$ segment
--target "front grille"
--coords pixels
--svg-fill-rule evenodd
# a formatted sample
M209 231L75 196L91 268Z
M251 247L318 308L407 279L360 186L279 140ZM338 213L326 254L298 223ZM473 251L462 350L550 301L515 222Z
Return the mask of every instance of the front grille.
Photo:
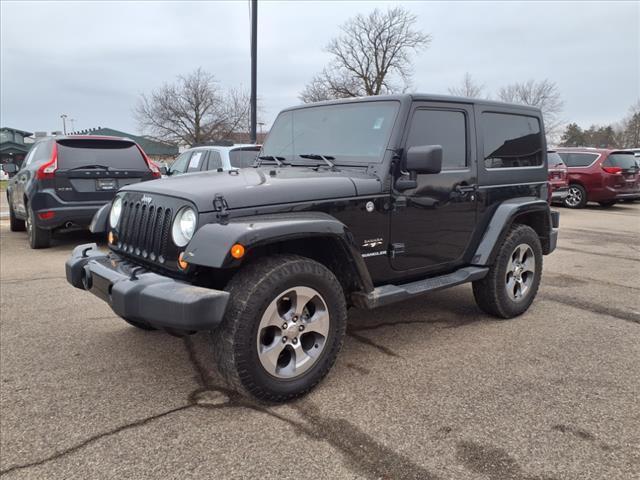
M139 259L146 262L171 268L175 267L179 251L173 243L171 236L172 221L175 214L186 202L170 197L144 195L145 199L151 197L151 201L142 202L143 195L135 192L128 192L123 196L122 211L119 226L117 231L118 237L114 250L129 257Z

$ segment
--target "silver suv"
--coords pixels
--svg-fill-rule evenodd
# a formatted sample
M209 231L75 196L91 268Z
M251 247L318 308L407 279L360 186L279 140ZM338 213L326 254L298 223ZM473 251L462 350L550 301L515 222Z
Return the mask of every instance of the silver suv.
M200 146L191 148L179 155L172 165L166 168L164 173L168 176L212 170L219 170L226 171L234 169L249 167L253 164L260 150L261 146L252 144L237 144L230 146Z

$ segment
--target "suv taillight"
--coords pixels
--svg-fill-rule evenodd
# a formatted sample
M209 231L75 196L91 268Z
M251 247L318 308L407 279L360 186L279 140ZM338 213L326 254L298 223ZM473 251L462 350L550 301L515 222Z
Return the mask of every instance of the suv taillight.
M607 167L603 166L602 168L604 172L611 174L617 174L622 172L622 168L620 167Z
M139 145L135 144L142 155L149 168L154 179L161 178L161 173L159 168L151 159L150 160L146 154Z
M50 160L46 163L39 167L36 173L36 178L39 180L50 179L54 178L55 171L57 170L58 166L57 162L58 158L57 149L57 144L54 140L53 144Z

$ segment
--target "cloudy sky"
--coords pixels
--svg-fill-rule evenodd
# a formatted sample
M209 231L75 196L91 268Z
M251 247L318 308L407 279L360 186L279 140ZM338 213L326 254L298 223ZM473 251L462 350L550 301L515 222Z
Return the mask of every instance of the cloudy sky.
M127 1L0 2L1 125L30 130L62 130L60 113L75 119L75 129L105 126L130 132L139 132L132 111L138 96L199 67L214 73L222 86L249 86L249 2L245 0L230 2L197 1L191 2ZM640 96L640 2L450 2L415 2L402 3L418 17L418 27L434 37L430 48L415 57L413 91L443 94L468 71L491 92L510 82L546 78L556 82L565 100L563 118L585 126L619 121ZM323 48L348 17L399 2L270 2L259 0L259 96L262 106L262 119L269 124L281 108L299 103L297 96L306 83L329 59Z

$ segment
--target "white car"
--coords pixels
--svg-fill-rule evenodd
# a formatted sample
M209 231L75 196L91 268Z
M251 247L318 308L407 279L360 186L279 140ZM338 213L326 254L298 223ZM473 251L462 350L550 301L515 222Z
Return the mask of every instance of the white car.
M237 144L230 146L200 146L191 148L179 155L170 167L166 168L166 175L170 176L189 173L211 170L217 170L226 171L234 169L249 167L253 165L262 146L253 144Z

